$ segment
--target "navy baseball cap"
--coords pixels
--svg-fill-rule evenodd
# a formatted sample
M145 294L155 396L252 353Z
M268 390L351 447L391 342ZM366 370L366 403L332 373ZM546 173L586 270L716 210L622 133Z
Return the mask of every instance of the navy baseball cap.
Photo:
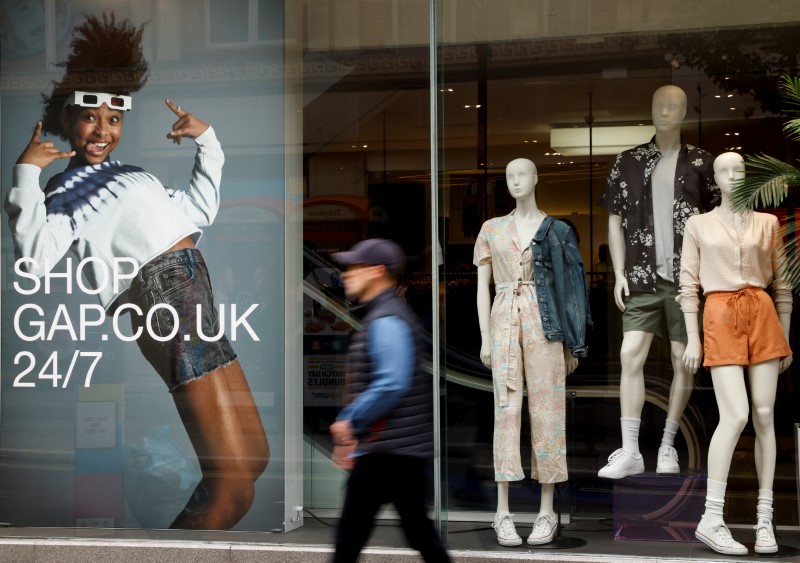
M384 265L389 273L396 276L400 274L405 264L406 258L401 247L389 239L373 238L358 242L348 251L340 252L332 254L332 259L341 264L346 265L364 264L370 266Z

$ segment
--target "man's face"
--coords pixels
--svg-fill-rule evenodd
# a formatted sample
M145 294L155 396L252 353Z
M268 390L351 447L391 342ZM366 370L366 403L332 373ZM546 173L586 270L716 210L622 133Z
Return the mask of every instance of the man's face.
M346 269L341 275L344 285L345 295L351 299L361 301L364 295L368 293L372 281L380 274L381 266L371 266L363 264L348 265Z
M686 113L686 104L687 102L685 94L681 89L675 86L665 86L658 89L654 94L652 101L652 118L653 124L657 132L671 132L679 129Z

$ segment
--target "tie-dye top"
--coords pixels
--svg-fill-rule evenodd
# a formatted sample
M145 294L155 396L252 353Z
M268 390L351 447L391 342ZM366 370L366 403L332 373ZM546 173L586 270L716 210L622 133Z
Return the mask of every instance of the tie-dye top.
M98 291L100 302L107 310L129 286L131 280L125 279L115 288L109 276L116 270L124 277L132 272L134 262L141 267L188 235L197 242L202 232L200 228L212 224L219 206L219 191L224 154L213 130L212 127L195 139L198 148L188 190L174 190L164 187L156 177L140 168L112 161L72 168L51 178L43 192L39 184L40 167L28 163L14 166L14 183L5 203L14 242L16 258L33 259L19 263L24 271L43 276L71 249L84 264L83 272L92 288Z

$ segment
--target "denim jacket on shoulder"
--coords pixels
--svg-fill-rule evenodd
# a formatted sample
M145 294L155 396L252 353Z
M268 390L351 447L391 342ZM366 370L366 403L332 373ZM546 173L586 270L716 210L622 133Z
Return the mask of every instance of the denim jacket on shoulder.
M547 215L531 241L533 264L533 275L544 333L548 340L565 341L573 356L577 358L587 357L588 349L586 338L587 326L592 325L585 270L574 233L567 224Z

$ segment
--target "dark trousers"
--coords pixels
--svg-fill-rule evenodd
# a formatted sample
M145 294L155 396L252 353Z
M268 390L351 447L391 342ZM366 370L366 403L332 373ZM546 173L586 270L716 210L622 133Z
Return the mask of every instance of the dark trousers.
M348 480L343 508L336 535L336 550L332 563L354 563L373 530L375 515L384 503L392 503L398 511L406 538L412 548L419 551L426 562L440 563L451 561L432 521L428 518L425 503L425 461L415 457L386 454L367 454L358 458Z

